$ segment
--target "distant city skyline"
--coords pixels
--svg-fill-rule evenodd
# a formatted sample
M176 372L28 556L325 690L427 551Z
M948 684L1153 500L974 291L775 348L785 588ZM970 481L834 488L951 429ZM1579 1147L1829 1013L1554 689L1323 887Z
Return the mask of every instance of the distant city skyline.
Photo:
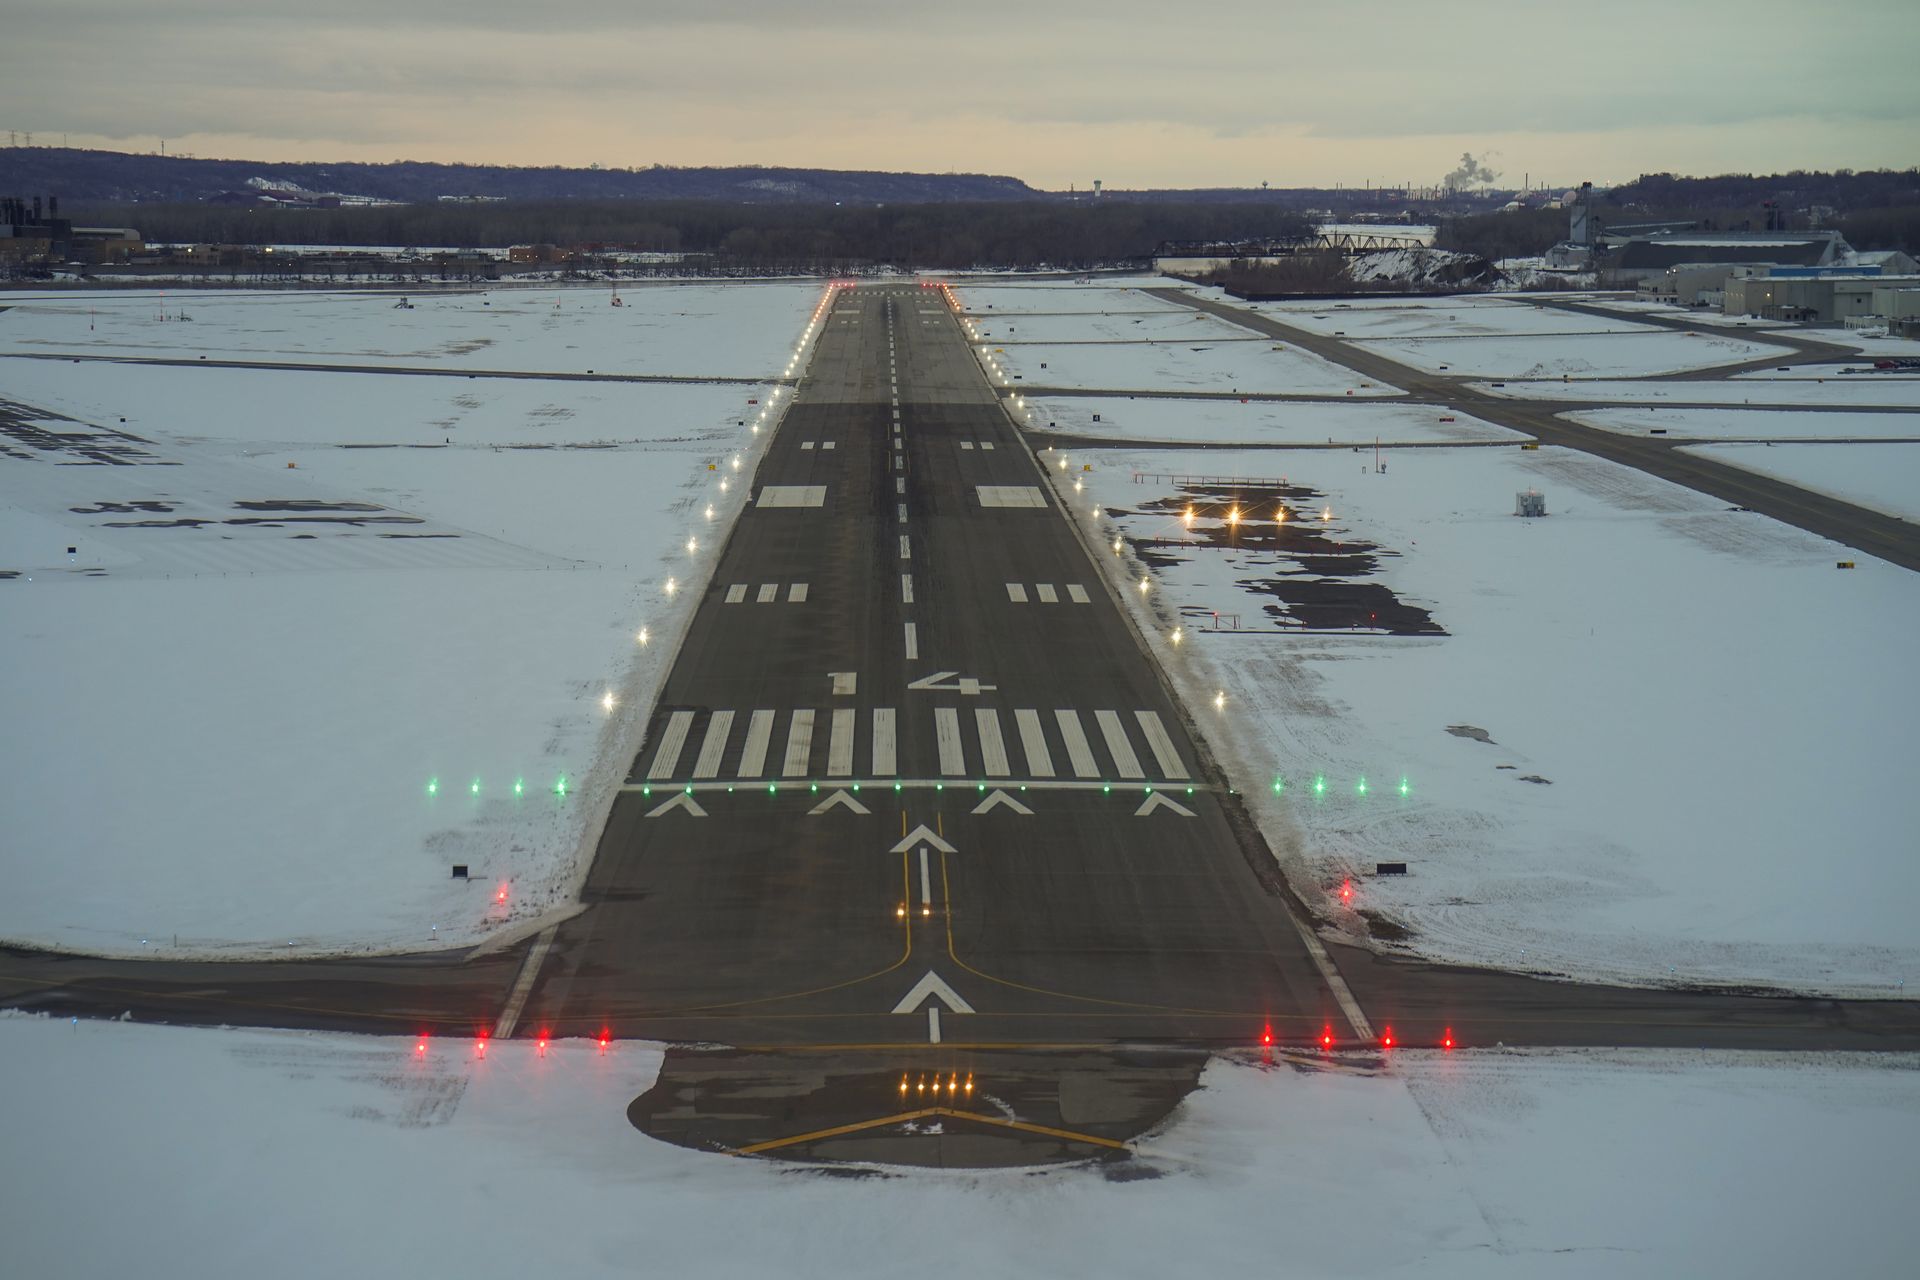
M176 153L263 161L433 161L521 165L761 165L1008 174L1045 189L1239 186L1436 185L1470 152L1506 186L1621 182L1650 171L1694 174L1913 167L1920 159L1908 57L1920 41L1920 7L1903 0L1860 0L1842 23L1796 0L1669 4L1460 1L1443 6L1388 0L1340 7L1229 0L1192 15L1130 0L1022 5L995 0L944 8L855 0L803 7L758 0L585 0L546 10L492 0L336 0L328 6L224 0L75 0L9 17L10 72L0 94L0 127L51 144Z

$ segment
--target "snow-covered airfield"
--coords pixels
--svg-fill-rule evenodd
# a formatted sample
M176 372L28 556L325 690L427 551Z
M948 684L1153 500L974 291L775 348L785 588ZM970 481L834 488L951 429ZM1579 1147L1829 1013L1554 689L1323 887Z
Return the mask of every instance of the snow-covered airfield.
M13 295L0 315L0 354L0 391L24 424L0 448L0 682L1 940L90 951L223 956L421 948L502 937L565 905L690 607L778 412L776 381L804 356L817 287L693 285L605 293L505 290L412 299L377 294ZM1316 493L1327 537L1377 547L1369 580L1430 615L1445 635L1303 632L1263 611L1286 568L1228 548L1110 562L1175 682L1299 888L1360 938L1385 921L1414 953L1574 976L1900 996L1920 957L1906 745L1919 705L1903 672L1920 609L1914 575L1584 455L1519 450L1500 428L1413 404L1299 352L1276 352L1120 283L968 287L961 300L1020 330L995 356L1011 380L1092 390L1303 390L1378 402L1314 406L1055 396L1029 402L1033 421L1103 441L1063 447L1062 495L1106 540L1203 538L1175 507L1195 487L1163 477L1268 477ZM1145 1275L1246 1264L1390 1275L1790 1274L1797 1268L1889 1269L1920 1244L1900 1201L1920 1107L1911 1060L1650 1053L1418 1053L1336 1069L1224 1060L1136 1161L1146 1178L1112 1182L1089 1170L848 1180L719 1160L656 1144L617 1120L659 1065L649 1046L474 1047L357 1037L62 1024L0 1019L0 1086L36 1105L5 1109L10 1251L28 1272L255 1272L286 1205L323 1205L343 1227L268 1268L289 1275L440 1265L627 1273L636 1257L689 1274L891 1272L939 1231L938 1272ZM1459 372L1595 404L1595 421L1636 429L1612 403L1723 402L1727 410L1657 410L1720 450L1767 451L1751 465L1873 504L1920 444L1777 444L1780 409L1851 400L1920 407L1913 380L1621 382L1751 356L1743 335L1692 338L1487 299L1340 328L1424 369L1458 324ZM424 375L70 362L65 355L426 368ZM74 1233L69 1210L84 1195L117 1205L118 1231ZM1808 411L1792 438L1852 435L1857 423ZM1544 489L1551 517L1515 520L1514 492ZM536 1233L476 1225L508 1214L542 1224ZM1388 857L1411 862L1404 880L1364 874ZM1860 435L1920 437L1859 414ZM134 465L67 466L94 449ZM607 374L736 381L611 382Z

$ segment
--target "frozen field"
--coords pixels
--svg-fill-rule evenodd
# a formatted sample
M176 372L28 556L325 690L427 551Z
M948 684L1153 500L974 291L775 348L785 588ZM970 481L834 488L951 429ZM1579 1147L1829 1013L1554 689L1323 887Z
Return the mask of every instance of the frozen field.
M1030 402L1032 425L1116 441L1153 440L1198 444L1219 443L1325 444L1329 442L1371 448L1374 443L1515 440L1523 438L1519 434L1446 409L1391 403L1339 404L1191 400L1048 397Z
M1400 394L1397 389L1376 384L1309 353L1188 310L1184 316L1163 301L1115 283L1083 284L1062 281L1044 285L993 287L962 286L954 292L973 320L990 373L1005 384L1157 391L1253 392L1384 397ZM1033 342L1035 333L1054 340Z
M1439 298L1358 299L1351 302L1265 302L1252 305L1251 309L1297 327L1328 335L1339 333L1358 339L1441 336L1450 338L1560 336L1609 333L1644 334L1665 332L1624 318L1615 320L1570 312L1515 299L1479 296Z
M1141 277L1093 277L1084 282L1058 279L1015 284L958 282L952 288L967 310L990 322L1008 313L1075 314L1166 313L1171 305L1140 291L1145 288L1170 287L1181 283L1170 278L1156 275Z
M604 287L496 288L457 292L141 292L16 296L0 314L0 353L115 355L464 368L759 378L780 372L761 358L792 342L799 329L790 319L811 309L820 291L811 283L738 285L690 284L622 286L623 307L614 308ZM396 306L402 296L411 299L411 310Z
M1250 341L1271 344L1267 339L1204 313L1171 305L1142 295L1136 299L1139 306L1159 306L1160 311L1124 310L1107 313L1082 312L1065 315L1033 314L986 314L975 317L977 335L991 346L1055 342L1063 340L1080 342L1207 341ZM963 295L970 298L974 290L968 288Z
M1841 413L1792 408L1665 409L1649 406L1643 407L1577 411L1563 415L1571 421L1623 434L1644 435L1657 428L1676 438L1791 440L1861 438L1920 438L1920 413Z
M1597 333L1580 331L1586 317L1568 316L1570 333L1557 336L1445 337L1355 339L1369 350L1431 373L1444 369L1459 376L1520 379L1567 376L1586 379L1637 377L1682 372L1759 358L1778 353L1779 349L1713 333L1684 333L1667 330Z
M0 437L0 568L21 575L0 583L0 707L17 731L0 741L1 869L0 938L110 953L297 953L469 943L566 902L682 626L747 485L767 390L752 386L650 386L6 361L5 397L69 417L44 424L74 437L67 450ZM714 290L698 328L715 367L781 371L818 293L776 286L764 292ZM324 346L346 321L293 295L244 303L296 345ZM129 466L70 465L80 447L132 449ZM36 316L6 313L0 327L31 336ZM452 863L470 865L474 887L450 879Z
M1914 816L1902 751L1920 700L1872 674L1901 671L1920 617L1920 580L1862 556L1855 574L1833 571L1848 550L1619 467L1562 451L1402 450L1386 475L1366 474L1347 453L1306 450L1145 451L1083 451L1103 536L1180 538L1179 486L1134 484L1133 473L1282 477L1313 492L1292 511L1334 539L1378 546L1373 582L1433 616L1446 638L1351 633L1276 635L1256 583L1315 569L1250 551L1162 549L1178 562L1151 570L1148 624L1159 651L1299 888L1365 935L1365 917L1340 913L1335 888L1380 860L1408 860L1408 877L1363 881L1354 906L1404 925L1421 954L1474 963L1638 982L1749 983L1888 994L1920 968L1908 905L1920 891L1920 865L1905 855ZM1511 516L1514 492L1541 487L1552 516L1525 522ZM1216 609L1269 637L1198 631ZM1272 519L1249 503L1248 535ZM1130 560L1107 562L1132 581L1142 570Z
M1776 378L1764 379L1603 381L1582 379L1525 381L1517 378L1496 389L1477 383L1479 389L1518 398L1658 404L1665 402L1724 405L1729 407L1774 405L1813 408L1831 405L1891 406L1920 409L1920 378L1890 378L1877 375L1836 376L1820 380Z
M1762 444L1735 443L1699 446L1688 448L1720 461L1751 470L1908 520L1920 520L1920 443L1890 444L1792 444L1772 447Z
M1909 1059L1622 1053L1395 1055L1389 1069L1214 1062L1198 1090L1113 1178L1097 1167L839 1176L795 1165L693 1152L641 1136L621 1114L655 1080L661 1052L645 1044L558 1043L541 1059L525 1041L497 1044L478 1062L469 1043L435 1043L419 1058L411 1040L57 1022L0 1017L0 1087L34 1104L0 1109L0 1145L19 1155L7 1196L9 1268L19 1275L323 1278L420 1273L630 1276L636 1270L675 1276L894 1276L904 1264L928 1276L1156 1276L1236 1273L1482 1278L1836 1274L1902 1274L1920 1239L1909 1201L1911 1152L1920 1140L1920 1076ZM76 1229L75 1204L112 1205L113 1230Z

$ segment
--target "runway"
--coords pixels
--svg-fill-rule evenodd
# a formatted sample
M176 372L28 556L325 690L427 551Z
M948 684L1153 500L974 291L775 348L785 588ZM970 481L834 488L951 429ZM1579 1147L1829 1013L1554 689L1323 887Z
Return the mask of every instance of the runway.
M792 402L749 483L752 497L720 553L598 845L577 913L508 948L470 953L296 962L144 962L0 951L0 1004L61 1014L388 1032L672 1042L659 1082L629 1106L628 1120L661 1138L708 1150L926 1164L988 1164L1113 1157L1193 1089L1209 1052L1363 1059L1419 1046L1573 1045L1920 1050L1920 1008L1906 1001L1853 1002L1587 985L1437 965L1323 941L1205 746L1209 708L1180 706L1099 567L1067 474L1051 485L987 381L945 292L910 283L839 289ZM1756 500L1871 543L1883 535L1853 508L1637 441L1571 427L1540 406L1482 396L1227 306L1176 297L1497 422L1675 478L1756 486Z

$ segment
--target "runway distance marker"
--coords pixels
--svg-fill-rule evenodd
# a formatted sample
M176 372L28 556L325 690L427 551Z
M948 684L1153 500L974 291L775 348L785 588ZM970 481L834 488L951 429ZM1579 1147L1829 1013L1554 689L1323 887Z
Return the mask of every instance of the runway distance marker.
M939 671L920 678L909 683L907 688L911 690L926 691L956 692L971 696L984 692L997 691L997 686L984 684L975 678L961 677L954 671Z

